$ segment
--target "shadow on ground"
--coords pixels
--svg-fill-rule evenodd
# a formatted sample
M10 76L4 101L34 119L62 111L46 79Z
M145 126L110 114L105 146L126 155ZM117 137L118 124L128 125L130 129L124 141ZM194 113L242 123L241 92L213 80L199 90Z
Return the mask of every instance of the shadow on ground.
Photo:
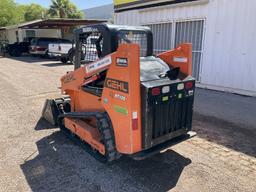
M81 148L72 142L60 131L56 131L50 135L41 139L36 143L39 154L24 162L21 166L21 168L32 191L110 191L121 191L125 190L132 191L167 191L175 187L185 166L190 164L191 160L182 156L174 151L170 150L166 152L152 157L142 161L136 161L128 157L124 157L110 165L106 165L99 162L90 156ZM41 130L49 126L44 120L39 120L36 130ZM110 187L109 189L104 187L106 185Z
M42 64L42 66L51 67L65 66L69 65L73 65L73 64L69 62L70 63L65 63L60 62L56 63L52 63Z
M8 58L23 62L30 63L38 64L46 67L57 67L62 66L73 65L73 64L69 62L67 63L63 63L59 61L57 60L59 59L49 58L44 58L32 56L27 56L13 57L9 57L8 55ZM48 62L50 63L47 63Z
M34 129L37 130L51 129L58 128L56 126L52 125L43 118L41 117L38 121Z
M44 62L51 61L57 61L57 59L43 58L34 56L24 55L19 57L15 57L5 56L8 58L19 61L23 62L32 63Z
M128 174L132 177L134 181L141 183L144 186L151 191L168 191L175 187L179 179L184 168L191 163L191 160L182 156L174 151L169 149L164 153L156 155L150 158L146 159L142 161L136 161L126 157L123 158L122 161L117 162L117 164L124 173Z
M246 128L246 125L241 125L233 123L214 117L209 116L205 116L196 112L194 114L193 123L193 127L194 131L196 131L198 136L207 140L211 142L214 142L221 145L234 150L251 156L256 157L256 144L255 140L256 136L256 132L252 129Z

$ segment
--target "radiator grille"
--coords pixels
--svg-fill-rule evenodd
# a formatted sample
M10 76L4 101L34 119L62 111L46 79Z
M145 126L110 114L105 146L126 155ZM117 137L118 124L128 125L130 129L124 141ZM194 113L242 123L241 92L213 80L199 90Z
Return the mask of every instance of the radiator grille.
M162 93L156 96L152 95L152 91L154 87L159 87L161 91L165 85L161 85L153 86L147 89L147 86L152 85L152 82L143 83L142 90L142 116L143 144L143 148L146 149L169 140L176 137L183 135L190 131L192 126L192 119L194 98L195 82L192 78L193 86L189 89L177 90L178 83L170 84L170 91L164 94Z
M151 105L150 109L151 113L148 114L150 114L153 122L152 123L152 138L150 139L155 139L161 137L165 135L182 129L187 129L185 128L190 127L191 123L192 105L192 101L190 97L182 99L175 99L168 101L170 102L155 104Z

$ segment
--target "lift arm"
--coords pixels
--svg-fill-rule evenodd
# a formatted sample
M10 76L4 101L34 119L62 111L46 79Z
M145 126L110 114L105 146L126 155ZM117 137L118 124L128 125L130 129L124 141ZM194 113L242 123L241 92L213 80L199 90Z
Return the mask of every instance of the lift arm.
M179 67L181 72L187 75L192 75L192 44L188 43L187 43L179 45L177 48L164 52L158 55L158 57L165 61L168 64L173 67Z

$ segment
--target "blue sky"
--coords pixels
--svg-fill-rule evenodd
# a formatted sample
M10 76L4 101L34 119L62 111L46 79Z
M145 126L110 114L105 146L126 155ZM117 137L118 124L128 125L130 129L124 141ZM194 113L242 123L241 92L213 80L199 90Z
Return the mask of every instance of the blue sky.
M85 9L102 5L113 3L113 0L69 0L72 2L80 9ZM41 5L45 7L49 7L50 3L51 5L51 0L16 0L17 3L22 4L36 3Z

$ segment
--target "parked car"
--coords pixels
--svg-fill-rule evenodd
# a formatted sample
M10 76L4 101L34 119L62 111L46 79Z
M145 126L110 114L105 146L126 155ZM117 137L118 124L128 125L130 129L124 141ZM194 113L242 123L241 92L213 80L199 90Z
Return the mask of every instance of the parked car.
M59 58L61 62L66 63L71 60L72 60L73 54L73 46L72 42L68 41L66 42L54 43L50 43L48 46L48 54L50 57L54 57Z
M72 43L69 40L57 38L34 38L31 42L30 51L28 52L32 55L36 55L44 57L47 57L48 55L48 48L49 44L54 43Z
M8 44L9 46L8 41L0 41L0 54L1 56L5 56L6 54L7 52L8 54Z
M72 64L74 62L74 58L75 50L74 52L75 45L70 42L59 42L57 43L50 43L48 47L48 55L51 57L55 57L59 58L62 63L67 63L69 60ZM94 36L90 36L86 39L86 43L82 45L82 52L81 56L82 56L81 60L88 61L93 61L97 59L98 59L98 55L96 47L96 42L98 38L99 37Z
M10 56L18 57L22 55L24 53L29 53L29 50L30 42L16 42L12 44L8 44L6 48L6 52L8 52Z
M26 54L30 53L29 52L29 49L32 38L30 37L25 37L22 42L16 42L11 44L10 45L8 41L0 41L0 51L2 55L4 55L8 53L11 56L18 57L25 53Z

